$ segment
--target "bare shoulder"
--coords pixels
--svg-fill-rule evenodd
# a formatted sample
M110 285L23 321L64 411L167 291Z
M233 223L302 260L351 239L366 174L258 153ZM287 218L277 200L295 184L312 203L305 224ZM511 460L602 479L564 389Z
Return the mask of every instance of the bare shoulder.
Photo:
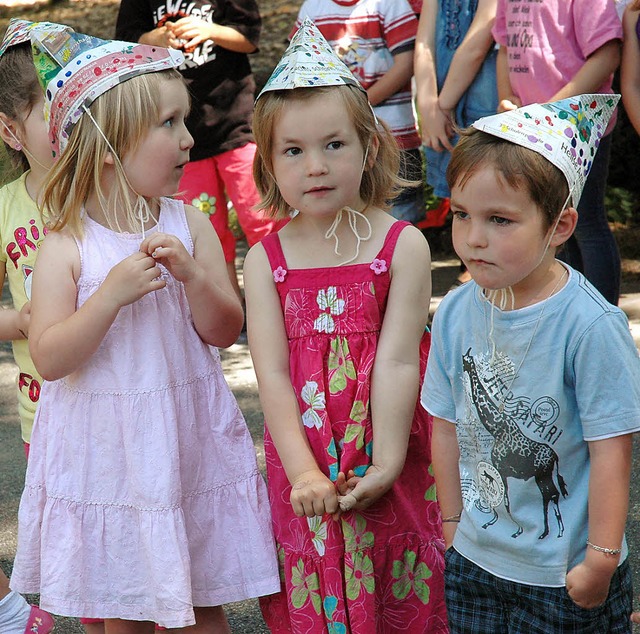
M396 250L396 255L403 257L426 259L430 262L430 250L428 242L422 232L416 226L406 226L399 234Z
M39 246L34 272L37 274L42 275L45 271L50 273L54 276L66 271L72 274L74 281L78 281L81 266L79 249L75 239L71 233L65 229L58 231L52 231L48 232L40 247Z
M189 228L196 238L198 231L208 231L213 228L205 213L194 207L195 206L184 204L185 215Z
M261 270L267 270L269 266L268 259L265 249L261 243L257 243L249 249L245 257L244 264L244 271L255 275Z

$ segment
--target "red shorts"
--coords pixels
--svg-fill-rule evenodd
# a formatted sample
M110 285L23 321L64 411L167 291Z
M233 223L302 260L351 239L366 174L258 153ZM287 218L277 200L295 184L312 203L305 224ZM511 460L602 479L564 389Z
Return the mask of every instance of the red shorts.
M283 226L287 220L276 220L259 211L252 209L261 200L252 176L253 159L256 151L256 143L249 143L243 146L206 159L191 162L186 165L179 187L180 193L177 197L207 214L221 242L226 262L233 262L235 258L235 238L228 225L228 200L232 203L249 246L258 242L267 235Z

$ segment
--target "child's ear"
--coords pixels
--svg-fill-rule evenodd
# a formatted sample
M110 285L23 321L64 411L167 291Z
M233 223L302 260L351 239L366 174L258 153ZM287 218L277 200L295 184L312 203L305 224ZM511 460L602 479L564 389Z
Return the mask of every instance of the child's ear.
M115 161L114 160L113 155L110 151L105 154L104 162L108 165L114 165Z
M371 140L369 144L369 150L367 156L367 162L366 169L371 169L375 163L379 149L380 143L378 136L374 135Z
M16 121L3 112L0 112L0 137L6 144L12 148L19 150L21 145L19 138L20 131Z
M550 242L550 246L558 247L565 243L571 236L574 233L578 218L578 213L576 209L572 207L568 207L563 210L558 221L556 229Z

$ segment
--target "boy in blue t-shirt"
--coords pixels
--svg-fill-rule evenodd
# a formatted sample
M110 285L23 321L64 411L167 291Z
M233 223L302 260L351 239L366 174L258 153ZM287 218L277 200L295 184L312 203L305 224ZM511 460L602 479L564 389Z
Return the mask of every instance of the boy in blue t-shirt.
M556 250L571 236L577 221L576 207L600 139L618 99L616 95L582 95L554 103L532 105L481 119L461 135L447 172L453 215L453 244L474 279L445 297L434 318L431 350L421 400L434 419L432 455L447 547L445 577L447 610L452 633L502 634L506 632L631 632L632 587L624 531L628 507L632 433L640 429L640 361L623 312L608 303L582 275L555 258Z

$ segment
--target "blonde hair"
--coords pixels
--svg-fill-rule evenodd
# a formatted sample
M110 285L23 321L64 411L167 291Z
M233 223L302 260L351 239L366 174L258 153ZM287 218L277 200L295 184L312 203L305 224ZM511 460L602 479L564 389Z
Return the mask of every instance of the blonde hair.
M561 212L569 194L569 187L566 179L561 170L537 152L491 134L470 127L459 132L460 139L454 148L445 176L450 189L456 186L463 188L468 180L478 171L488 166L493 167L510 187L515 188L524 187L532 201L542 213L546 227L552 227Z
M74 127L65 150L49 172L44 188L42 205L43 215L50 231L59 231L67 227L76 238L82 236L82 209L89 196L95 192L111 229L119 231L130 230L139 223L134 204L131 200L132 189L120 161L137 148L152 124L159 116L158 102L162 85L165 81L183 81L181 75L173 69L136 76L119 84L97 98L91 105L89 109L94 122L86 112ZM107 192L100 181L107 155L115 153L114 160L115 185Z
M332 91L338 91L356 131L363 149L371 146L372 140L377 137L379 144L378 153L373 165L364 169L360 186L360 196L366 206L376 206L385 209L389 207L388 202L404 187L416 186L415 182L405 180L399 177L400 153L395 139L384 122L376 121L365 93L353 85L303 88L265 92L257 101L253 117L253 131L257 146L253 167L254 180L262 199L256 207L275 217L283 217L289 213L290 207L281 194L273 174L272 154L273 150L273 132L275 125L286 102L291 101L305 101Z

